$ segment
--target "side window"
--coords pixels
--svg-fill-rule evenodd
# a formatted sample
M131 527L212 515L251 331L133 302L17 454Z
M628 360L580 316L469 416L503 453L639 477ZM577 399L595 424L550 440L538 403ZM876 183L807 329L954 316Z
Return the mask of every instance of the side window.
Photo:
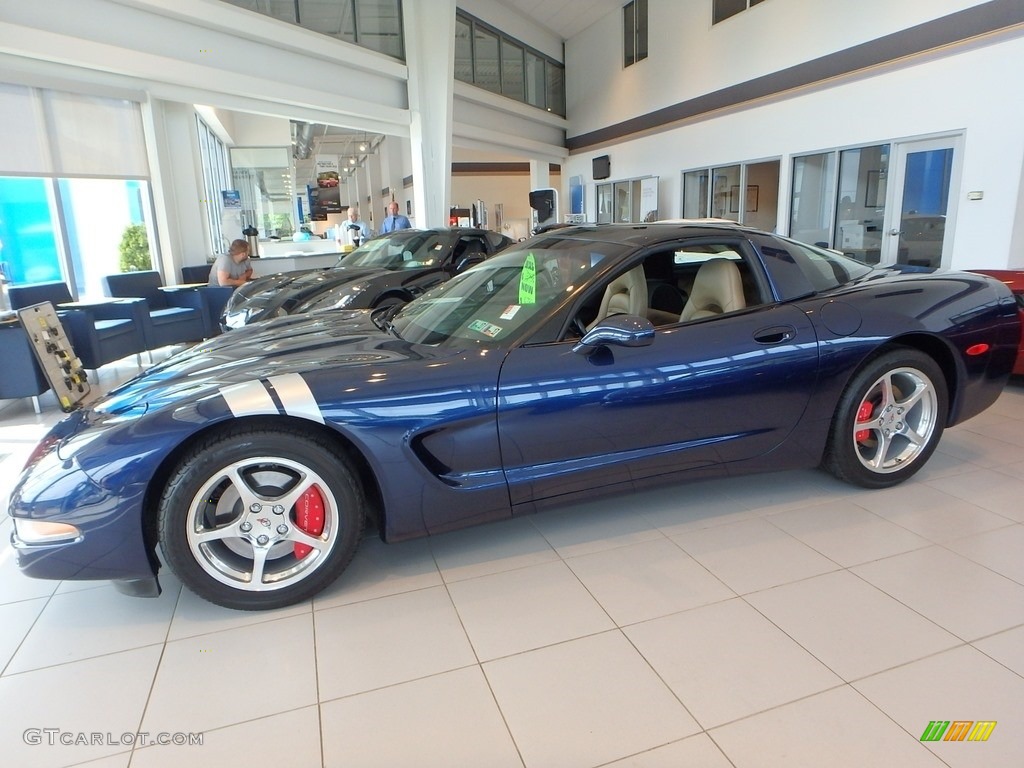
M705 242L671 247L648 254L642 261L623 273L616 275L584 299L572 326L577 336L594 327L603 319L615 314L630 314L645 317L657 327L704 319L734 312L764 303L762 291L754 270L738 244Z

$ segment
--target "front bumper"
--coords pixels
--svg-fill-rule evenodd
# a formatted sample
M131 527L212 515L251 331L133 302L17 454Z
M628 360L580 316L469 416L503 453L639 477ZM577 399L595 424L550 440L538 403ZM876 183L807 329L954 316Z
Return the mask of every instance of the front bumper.
M33 578L60 580L112 580L117 581L154 580L157 575L144 538L141 511L143 489L130 487L116 494L93 481L73 460L63 462L54 450L25 472L11 496L9 513L16 525L10 540L17 554L17 564L24 574ZM74 526L78 533L73 537L50 539L18 536L19 521L53 523Z

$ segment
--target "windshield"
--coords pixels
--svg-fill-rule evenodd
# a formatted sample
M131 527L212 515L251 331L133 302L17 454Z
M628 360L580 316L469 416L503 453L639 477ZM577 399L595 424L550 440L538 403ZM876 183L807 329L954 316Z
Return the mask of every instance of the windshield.
M616 244L551 238L531 241L519 250L504 252L468 270L406 305L393 319L393 326L402 338L417 343L435 345L452 342L491 346L511 338L532 319L546 315L566 297L587 282L604 258L626 252L626 247Z
M406 231L373 239L340 260L338 267L369 267L393 270L410 269L435 266L441 263L447 252L447 242L437 232Z

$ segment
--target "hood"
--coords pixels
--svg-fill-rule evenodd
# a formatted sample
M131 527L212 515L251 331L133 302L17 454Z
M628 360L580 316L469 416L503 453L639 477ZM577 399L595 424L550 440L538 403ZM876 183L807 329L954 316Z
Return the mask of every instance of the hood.
M232 331L179 353L111 392L92 408L98 412L114 414L140 409L153 410L185 400L193 401L214 393L221 387L289 373L343 376L339 370L356 367L374 369L381 367L450 357L458 351L412 344L378 328L372 321L368 310L340 310L285 317Z
M298 272L280 273L261 278L239 288L232 296L230 308L235 309L244 303L256 303L268 305L301 300L305 297L335 286L368 278L386 271L376 267L351 267L338 266L327 269Z
M326 291L348 284L354 284L388 271L375 267L351 267L337 266L328 269L297 272L279 273L258 279L238 288L232 295L224 311L223 318L223 327L236 329L254 322L290 313L301 304Z

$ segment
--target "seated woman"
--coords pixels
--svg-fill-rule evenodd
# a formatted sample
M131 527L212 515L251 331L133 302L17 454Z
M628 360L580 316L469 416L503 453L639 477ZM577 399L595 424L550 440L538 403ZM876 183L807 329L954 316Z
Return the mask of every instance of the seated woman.
M214 286L239 286L252 279L253 269L251 265L249 245L247 241L242 239L236 239L230 244L228 253L219 255L210 272L209 285Z

